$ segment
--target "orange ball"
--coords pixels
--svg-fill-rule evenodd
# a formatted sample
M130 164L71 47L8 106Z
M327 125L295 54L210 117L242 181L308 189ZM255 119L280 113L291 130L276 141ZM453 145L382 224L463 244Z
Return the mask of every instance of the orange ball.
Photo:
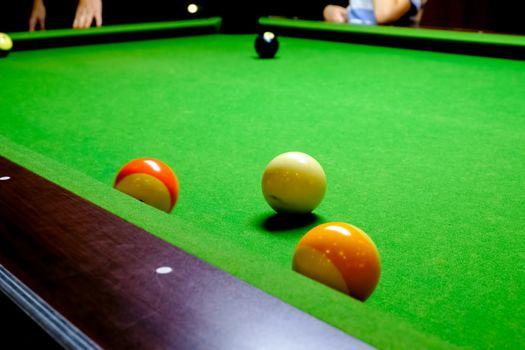
M293 269L297 272L349 295L359 300L364 301L370 296L378 284L380 276L380 257L376 246L369 236L360 229L347 223L337 222L321 224L307 232L299 242L296 248L293 259Z
M179 194L179 185L177 177L171 168L160 160L149 158L141 158L129 162L118 173L114 183L114 188L152 206L169 213L174 207L177 201Z

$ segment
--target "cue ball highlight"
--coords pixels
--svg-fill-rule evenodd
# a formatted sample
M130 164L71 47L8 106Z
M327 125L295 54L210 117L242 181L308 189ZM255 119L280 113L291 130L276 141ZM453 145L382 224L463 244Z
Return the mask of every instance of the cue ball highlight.
M277 52L279 47L279 43L276 35L271 32L267 31L263 33L260 33L257 37L255 41L255 48L260 58L273 58Z
M324 171L319 162L309 155L301 152L288 152L277 156L269 162L265 169L262 179L262 190L265 200L277 213L302 214L311 213L321 202L324 196L326 189L326 176Z
M364 301L373 293L379 281L380 275L380 257L376 246L372 240L364 231L350 224L339 222L332 222L317 226L306 233L297 245L293 258L293 270L321 283L338 290L359 300Z
M118 173L114 183L114 188L158 209L162 210L168 213L173 209L177 201L179 194L179 183L176 175L171 168L160 160L149 158L139 158L131 161L125 165Z

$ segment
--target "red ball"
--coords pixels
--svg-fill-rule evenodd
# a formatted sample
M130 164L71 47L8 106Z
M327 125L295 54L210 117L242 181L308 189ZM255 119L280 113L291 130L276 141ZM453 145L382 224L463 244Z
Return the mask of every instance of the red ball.
M118 173L114 183L114 188L152 206L169 213L174 207L177 201L179 194L179 183L175 173L171 168L160 160L149 158L141 158L128 162Z

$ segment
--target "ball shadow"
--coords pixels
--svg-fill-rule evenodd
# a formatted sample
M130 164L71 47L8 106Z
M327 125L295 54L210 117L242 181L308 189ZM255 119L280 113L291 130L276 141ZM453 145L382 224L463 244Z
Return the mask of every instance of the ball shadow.
M272 58L262 58L258 56L254 55L256 56L252 56L252 59L257 60L263 61L267 61L278 60L279 58L279 56L275 56Z
M287 214L277 213L265 219L262 224L263 228L271 232L275 232L292 230L302 228L313 224L320 219L316 214L311 213L305 214Z

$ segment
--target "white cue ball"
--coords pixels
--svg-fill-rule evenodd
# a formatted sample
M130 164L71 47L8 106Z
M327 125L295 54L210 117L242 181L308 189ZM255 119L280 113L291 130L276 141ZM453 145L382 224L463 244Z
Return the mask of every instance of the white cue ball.
M312 157L307 154L299 152L288 152L275 157L267 166L264 172L262 180L262 190L264 197L270 206L277 212L282 213L304 214L312 211L319 205L323 198L326 190L326 177L323 169L319 163Z

